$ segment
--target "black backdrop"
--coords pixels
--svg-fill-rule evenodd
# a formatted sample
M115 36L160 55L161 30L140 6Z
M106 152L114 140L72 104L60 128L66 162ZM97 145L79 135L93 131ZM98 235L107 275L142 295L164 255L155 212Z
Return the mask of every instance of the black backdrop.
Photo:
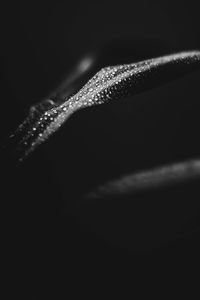
M15 167L10 157L4 151L1 156L2 172L2 194L1 199L3 219L3 236L5 271L8 289L18 296L25 292L27 299L54 299L67 298L71 290L83 289L83 293L94 290L93 298L108 287L110 292L116 294L125 290L133 293L138 283L146 284L152 275L151 271L157 261L156 271L162 274L168 271L171 276L180 276L188 266L190 274L196 269L199 250L199 183L195 182L165 190L149 192L115 201L106 201L90 203L82 201L81 195L96 184L136 169L157 165L199 155L198 131L199 125L198 109L199 89L199 71L168 85L135 97L135 102L130 101L126 104L92 109L74 116L57 134L20 167ZM7 136L23 119L31 105L46 97L60 82L63 77L68 75L76 62L86 53L91 53L98 60L97 67L117 63L128 62L175 51L200 48L200 28L198 1L125 1L56 1L46 2L20 1L6 4L1 11L2 15L1 54L1 137L3 142ZM189 257L188 263L184 257ZM138 280L133 280L135 274Z

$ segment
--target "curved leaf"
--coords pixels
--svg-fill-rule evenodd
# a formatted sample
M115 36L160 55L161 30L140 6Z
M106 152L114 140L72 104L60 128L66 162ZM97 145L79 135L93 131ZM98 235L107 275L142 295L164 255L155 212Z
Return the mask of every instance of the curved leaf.
M135 63L108 67L102 69L84 85L82 89L70 97L65 98L61 104L57 104L48 100L44 103L51 103L50 108L45 105L39 105L40 109L32 107L30 114L11 137L16 142L19 155L21 160L36 148L36 147L49 138L49 136L59 129L70 116L73 113L83 108L101 104L108 103L113 100L118 100L127 96L142 92L149 89L169 81L195 69L200 66L200 51L191 51L178 53L151 59Z

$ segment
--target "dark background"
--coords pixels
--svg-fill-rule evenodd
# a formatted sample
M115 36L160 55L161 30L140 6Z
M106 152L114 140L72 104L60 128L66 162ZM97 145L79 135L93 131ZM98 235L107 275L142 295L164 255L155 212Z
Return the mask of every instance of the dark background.
M67 298L71 290L93 291L93 298L108 287L110 294L117 294L125 290L134 294L139 283L146 287L152 275L152 269L162 275L168 273L174 278L193 273L198 268L199 244L199 181L192 182L155 191L147 191L134 195L129 195L123 199L103 199L99 202L86 202L82 196L99 183L141 169L175 161L199 156L199 71L174 82L128 100L127 103L104 106L81 112L71 118L67 124L25 162L17 168L8 153L2 152L1 158L2 172L2 196L3 232L2 243L4 247L5 277L8 284L8 290L18 296L25 292L26 299L54 299ZM175 51L200 48L200 26L198 1L143 1L58 1L44 2L20 1L6 4L1 11L2 15L1 34L1 133L2 143L12 130L22 121L31 105L48 96L73 69L74 65L85 55L90 55L94 60L94 68L90 70L88 76L105 65L130 62Z

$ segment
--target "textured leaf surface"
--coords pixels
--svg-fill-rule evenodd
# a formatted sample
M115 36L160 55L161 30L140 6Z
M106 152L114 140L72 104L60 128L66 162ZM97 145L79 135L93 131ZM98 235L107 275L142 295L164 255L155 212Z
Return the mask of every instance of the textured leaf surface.
M131 64L107 67L102 69L95 75L75 94L70 97L66 97L61 104L56 104L51 100L47 100L36 106L31 108L30 113L26 120L22 123L16 131L11 137L16 144L17 151L21 160L36 148L36 147L49 138L50 135L57 131L74 112L83 108L106 103L124 98L129 95L144 91L174 79L192 70L194 70L200 66L200 51L191 51L189 52L182 52L177 54L173 54L151 59Z

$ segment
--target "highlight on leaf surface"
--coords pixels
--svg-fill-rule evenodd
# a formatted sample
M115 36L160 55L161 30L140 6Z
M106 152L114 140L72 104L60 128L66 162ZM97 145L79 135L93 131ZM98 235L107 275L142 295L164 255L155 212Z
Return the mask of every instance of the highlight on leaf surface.
M116 199L129 194L133 194L139 191L143 190L148 190L156 188L161 188L173 184L180 183L185 181L192 180L200 176L200 160L195 160L191 161L185 161L167 165L148 170L126 175L122 177L109 182L107 182L103 185L96 187L95 190L90 192L89 194L85 195L85 199L87 200L91 199L94 200L106 198L112 198Z
M106 67L102 69L95 75L76 93L70 97L68 96L57 103L51 100L44 101L34 107L32 107L28 116L24 122L19 126L15 133L11 135L10 139L14 142L17 155L19 156L19 160L22 160L38 146L49 138L49 136L58 130L73 113L86 107L108 103L114 100L118 100L137 93L142 92L160 85L196 69L200 67L200 51L188 51L175 54L172 54L130 64Z

